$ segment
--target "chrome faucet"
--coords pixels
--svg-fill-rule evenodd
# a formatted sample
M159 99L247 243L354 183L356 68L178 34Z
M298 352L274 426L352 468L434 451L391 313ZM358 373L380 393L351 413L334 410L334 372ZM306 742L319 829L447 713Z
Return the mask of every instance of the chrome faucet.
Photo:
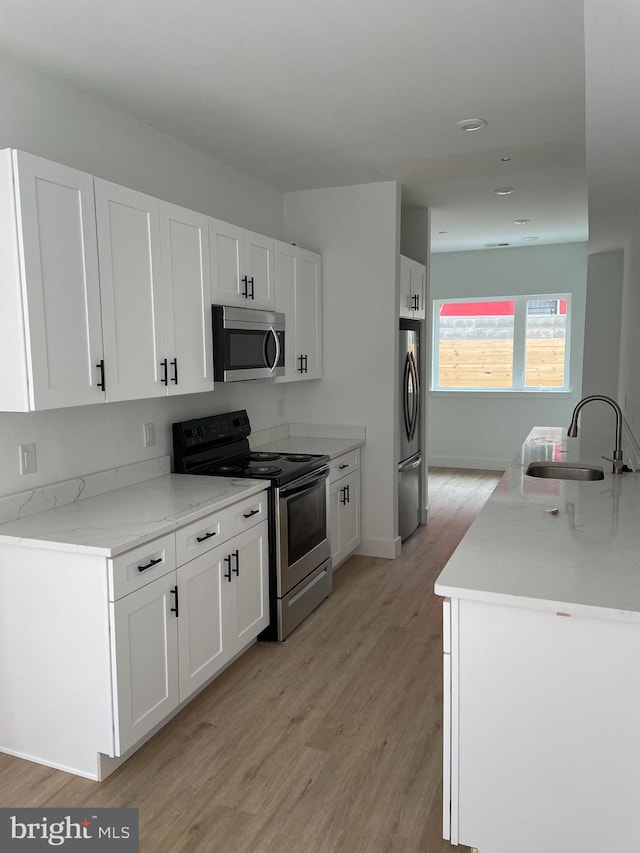
M579 401L574 410L567 435L570 437L576 437L578 433L578 428L577 421L579 413L586 404L592 401L600 401L608 403L615 410L616 420L616 442L612 461L614 474L621 474L626 470L630 470L623 464L622 439L622 412L618 403L610 397L603 395L590 395Z

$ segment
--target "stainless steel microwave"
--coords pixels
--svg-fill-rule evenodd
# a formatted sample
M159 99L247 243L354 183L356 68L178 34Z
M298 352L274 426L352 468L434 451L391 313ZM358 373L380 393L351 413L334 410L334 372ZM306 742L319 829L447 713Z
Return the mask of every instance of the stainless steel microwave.
M283 313L228 306L212 305L213 338L214 382L225 382L267 378L283 375L285 371L285 317Z

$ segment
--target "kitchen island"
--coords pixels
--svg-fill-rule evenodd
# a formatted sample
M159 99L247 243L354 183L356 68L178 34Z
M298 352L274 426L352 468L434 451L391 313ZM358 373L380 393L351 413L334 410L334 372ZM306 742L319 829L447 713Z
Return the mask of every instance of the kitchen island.
M482 853L568 853L596 853L640 847L640 821L636 804L640 797L640 683L636 674L640 651L640 474L630 472L615 477L601 455L611 455L612 437L567 439L563 428L535 428L436 582L435 593L444 596L444 836L454 844L467 844ZM530 461L582 462L603 467L605 479L586 482L531 477L525 473Z

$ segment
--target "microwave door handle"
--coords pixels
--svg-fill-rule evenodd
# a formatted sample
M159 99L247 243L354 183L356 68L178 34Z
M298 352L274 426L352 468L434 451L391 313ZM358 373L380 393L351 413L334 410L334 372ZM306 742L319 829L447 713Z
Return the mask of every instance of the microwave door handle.
M280 342L277 334L271 325L269 328L269 333L273 334L276 349L274 361L272 365L268 365L270 373L274 372L279 362L280 356Z

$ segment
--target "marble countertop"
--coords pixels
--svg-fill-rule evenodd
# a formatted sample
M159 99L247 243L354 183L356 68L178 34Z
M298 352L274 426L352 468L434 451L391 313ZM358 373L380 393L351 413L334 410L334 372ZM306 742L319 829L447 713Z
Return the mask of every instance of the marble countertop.
M166 474L73 502L26 517L0 524L0 544L18 544L31 547L43 547L112 557L266 489L269 485L267 481L175 474Z
M519 452L436 581L435 592L439 595L596 617L640 622L640 473L611 474L611 463L602 459L602 455L612 456L614 436L566 438L566 428L536 427L528 436ZM603 466L605 480L589 482L535 478L524 474L529 462L547 460L588 463Z
M332 459L349 452L365 444L364 439L356 438L343 438L308 436L290 436L261 445L255 449L266 452L280 452L303 453L327 455Z

